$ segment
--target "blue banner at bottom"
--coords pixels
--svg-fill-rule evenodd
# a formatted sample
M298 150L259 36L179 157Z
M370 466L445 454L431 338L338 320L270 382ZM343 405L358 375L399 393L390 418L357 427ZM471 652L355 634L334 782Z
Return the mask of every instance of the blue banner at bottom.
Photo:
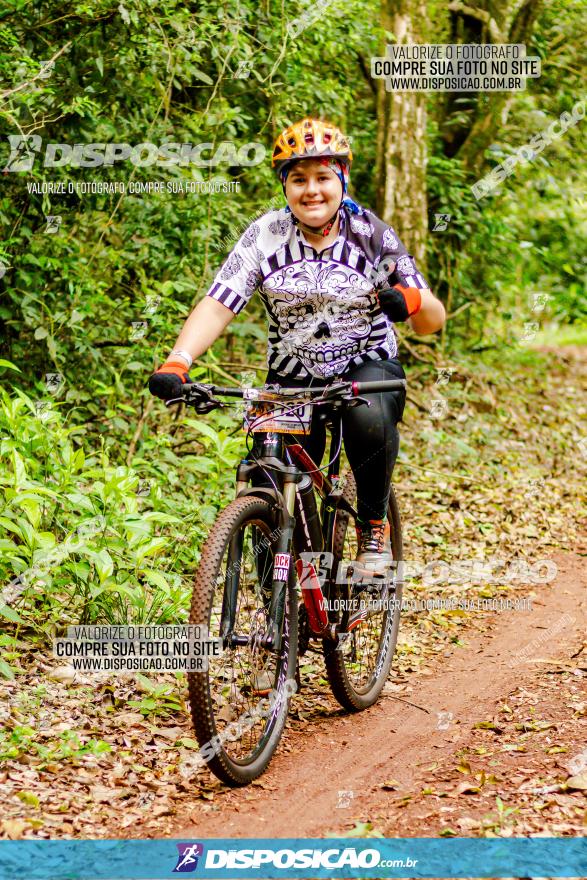
M0 880L144 880L159 880L188 874L195 878L377 878L424 878L587 877L587 837L574 838L444 839L420 838L382 839L378 838L302 839L120 840L32 840L0 842Z

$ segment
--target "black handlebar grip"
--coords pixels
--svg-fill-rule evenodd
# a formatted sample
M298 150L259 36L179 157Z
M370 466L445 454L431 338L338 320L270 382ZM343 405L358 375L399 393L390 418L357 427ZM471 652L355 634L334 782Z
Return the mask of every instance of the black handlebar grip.
M352 382L353 393L356 397L361 394L383 392L393 390L398 390L406 387L407 383L406 379L396 379L392 380L384 380L360 382Z

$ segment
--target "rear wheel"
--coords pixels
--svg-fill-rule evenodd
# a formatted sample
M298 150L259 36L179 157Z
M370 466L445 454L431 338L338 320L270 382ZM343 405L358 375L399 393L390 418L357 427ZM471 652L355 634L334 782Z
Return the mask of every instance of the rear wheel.
M369 584L358 583L346 574L357 554L357 543L354 518L340 508L336 516L333 545L333 564L330 594L331 620L339 624L341 631L338 644L325 641L324 646L326 669L333 693L342 706L352 712L368 708L378 699L388 676L397 641L402 594L401 569L400 563L403 559L401 524L398 505L392 486L388 510L391 547L394 564L389 577ZM343 495L352 505L356 506L356 487L353 474L346 474Z
M267 501L251 495L235 500L219 515L204 546L196 577L189 622L208 628L210 637L222 639L224 648L221 657L210 657L208 671L188 674L189 696L193 725L205 759L216 776L230 785L245 785L263 773L277 748L285 724L290 696L294 689L297 645L297 603L294 574L291 567L285 590L285 606L280 653L263 648L261 640L268 630L268 614L276 541L277 522L274 507Z

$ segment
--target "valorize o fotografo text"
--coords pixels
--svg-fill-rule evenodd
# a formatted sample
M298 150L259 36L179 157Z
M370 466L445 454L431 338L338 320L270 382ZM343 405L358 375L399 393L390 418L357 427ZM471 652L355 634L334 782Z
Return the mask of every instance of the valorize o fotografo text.
M219 657L222 652L222 640L209 637L206 627L189 625L130 626L71 626L67 628L67 636L54 639L53 652L55 659L67 659L76 671L87 672L122 671L206 671L209 657Z

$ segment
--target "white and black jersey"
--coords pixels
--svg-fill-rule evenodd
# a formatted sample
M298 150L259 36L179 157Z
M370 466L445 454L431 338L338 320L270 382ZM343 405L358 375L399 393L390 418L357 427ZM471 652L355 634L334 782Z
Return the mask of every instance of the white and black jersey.
M368 210L360 208L356 215L345 204L339 209L340 227L338 238L319 254L308 242L286 208L267 213L254 221L242 235L217 274L208 294L238 314L258 289L269 316L268 349L268 366L281 376L304 378L310 376L323 379L344 373L349 367L379 359L385 360L397 356L397 343L392 324L379 308L375 286L377 271L389 273L389 283L426 289L428 285L393 229Z

